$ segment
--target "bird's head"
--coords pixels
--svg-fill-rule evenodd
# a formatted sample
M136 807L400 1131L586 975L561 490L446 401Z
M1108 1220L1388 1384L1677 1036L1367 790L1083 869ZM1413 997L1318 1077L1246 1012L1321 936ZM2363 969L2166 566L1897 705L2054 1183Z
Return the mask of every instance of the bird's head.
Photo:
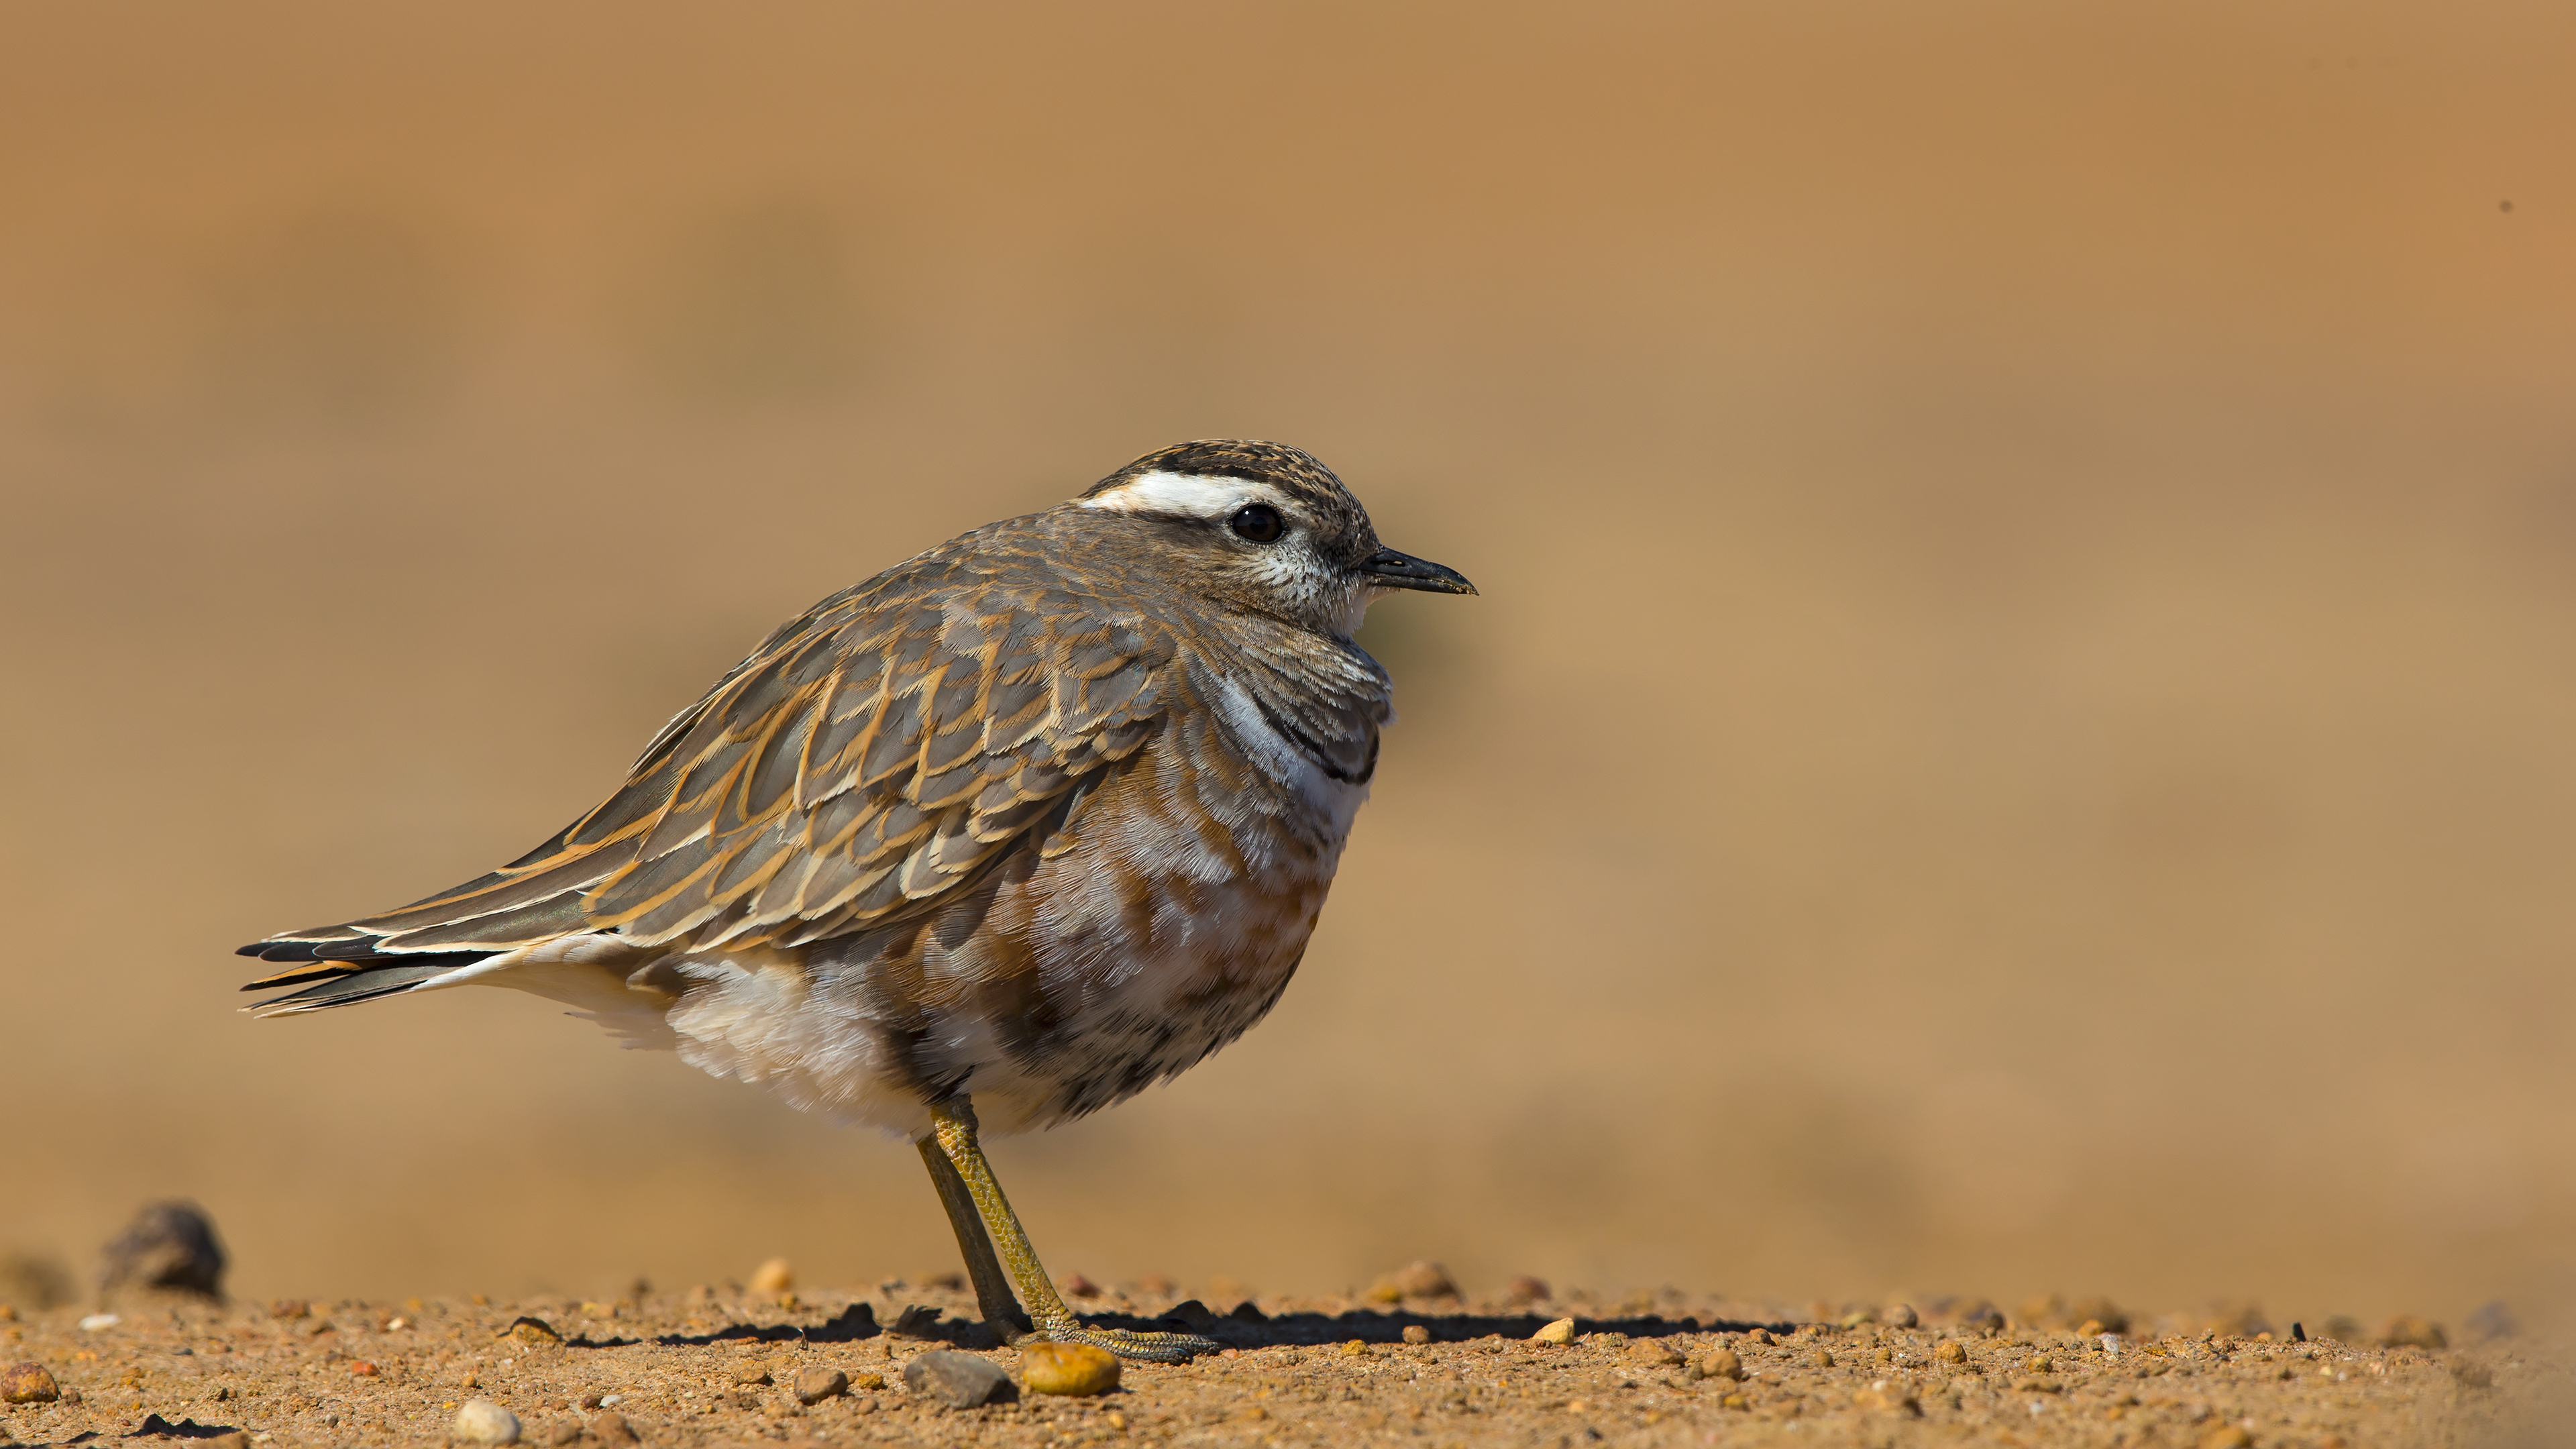
M1210 598L1288 619L1347 639L1356 630L1370 602L1396 589L1474 594L1469 580L1449 568L1381 546L1364 507L1332 471L1302 450L1271 442L1218 440L1184 443L1146 455L1092 486L1069 506L1116 517Z

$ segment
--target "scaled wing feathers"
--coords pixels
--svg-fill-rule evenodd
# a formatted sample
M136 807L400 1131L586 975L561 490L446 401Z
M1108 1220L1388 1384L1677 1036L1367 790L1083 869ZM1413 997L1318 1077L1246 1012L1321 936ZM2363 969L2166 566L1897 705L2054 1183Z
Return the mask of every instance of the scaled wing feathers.
M374 918L271 938L243 952L297 965L261 984L286 985L397 958L504 951L576 932L614 930L637 943L800 945L894 920L958 887L1079 796L1083 781L1141 749L1164 707L1169 647L1137 625L1110 620L1060 588L970 576L929 556L926 579L894 575L829 600L779 631L651 743L621 790L527 857L465 886Z

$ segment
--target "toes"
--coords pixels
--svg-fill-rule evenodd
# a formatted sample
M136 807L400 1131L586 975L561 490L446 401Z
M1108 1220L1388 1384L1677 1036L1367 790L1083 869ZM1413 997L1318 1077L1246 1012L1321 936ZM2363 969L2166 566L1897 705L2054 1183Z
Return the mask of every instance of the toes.
M1039 1336L1055 1341L1080 1343L1104 1349L1121 1358L1163 1363L1181 1363L1200 1355L1221 1351L1223 1344L1192 1334L1075 1327L1051 1331Z

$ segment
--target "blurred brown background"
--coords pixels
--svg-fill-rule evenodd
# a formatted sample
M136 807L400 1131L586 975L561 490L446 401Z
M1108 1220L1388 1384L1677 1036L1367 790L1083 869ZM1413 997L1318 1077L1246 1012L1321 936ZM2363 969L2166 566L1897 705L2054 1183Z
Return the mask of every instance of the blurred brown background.
M1405 709L1306 971L1268 1024L1199 1071L1113 1114L996 1154L1055 1270L1325 1291L1426 1254L1479 1290L1516 1271L1611 1291L1667 1282L1798 1302L1906 1291L2100 1291L2147 1308L2256 1297L2279 1319L2548 1300L2576 1261L2576 890L2575 10L2552 5L1450 5L13 5L0 12L0 631L5 1157L0 1243L81 1263L146 1194L194 1194L230 1237L244 1294L586 1291L737 1276L773 1252L838 1283L954 1262L915 1155L607 1041L531 997L463 991L283 1023L237 1017L237 942L418 897L518 854L598 798L646 736L779 618L960 529L1056 500L1154 445L1231 434L1296 441L1344 472L1395 544L1462 568L1485 598L1392 600L1370 627Z

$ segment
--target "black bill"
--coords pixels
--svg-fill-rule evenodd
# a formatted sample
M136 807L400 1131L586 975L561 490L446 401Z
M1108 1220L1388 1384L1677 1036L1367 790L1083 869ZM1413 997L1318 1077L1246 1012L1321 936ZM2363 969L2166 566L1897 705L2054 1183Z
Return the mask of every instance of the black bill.
M1472 595L1478 592L1464 576L1444 566L1383 547L1363 565L1360 571L1380 587Z

